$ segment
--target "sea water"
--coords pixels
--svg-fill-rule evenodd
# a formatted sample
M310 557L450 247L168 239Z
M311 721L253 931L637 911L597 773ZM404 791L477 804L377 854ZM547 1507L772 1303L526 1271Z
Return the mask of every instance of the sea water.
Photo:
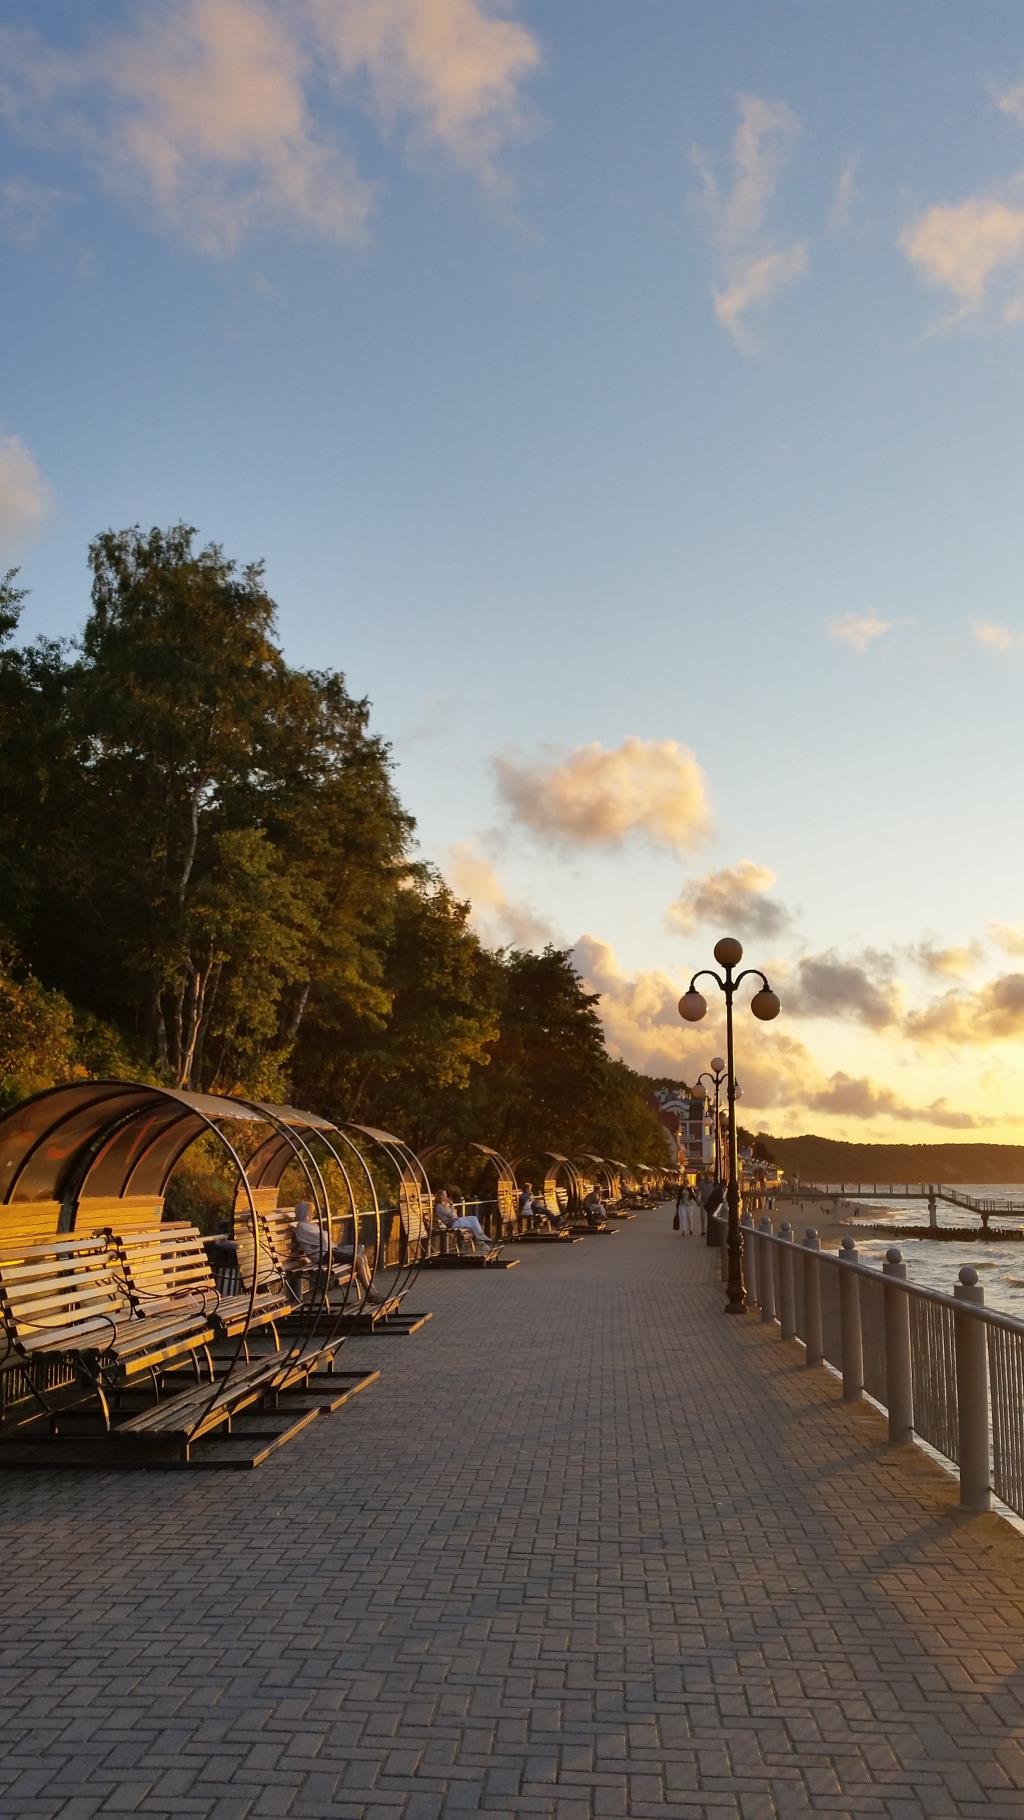
M889 1201L881 1196L858 1198L857 1205L865 1211L843 1221L856 1242L862 1262L881 1265L890 1246L897 1245L902 1253L910 1280L951 1295L963 1264L976 1268L987 1305L1024 1320L1024 1241L976 1240L954 1240L900 1239L897 1229L901 1226L918 1227L928 1224L928 1198ZM956 1185L959 1192L984 1200L1017 1204L1024 1202L1024 1184ZM981 1228L980 1217L965 1209L938 1200L936 1206L938 1226L948 1228ZM895 1229L891 1238L870 1237L857 1229L877 1221ZM1007 1224L1024 1226L1024 1216L1008 1217ZM997 1234L1000 1222L995 1217L990 1230Z

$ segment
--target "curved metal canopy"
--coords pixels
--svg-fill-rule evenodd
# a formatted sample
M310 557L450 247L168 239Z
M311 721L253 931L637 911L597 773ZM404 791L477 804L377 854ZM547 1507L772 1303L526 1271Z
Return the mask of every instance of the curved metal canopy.
M229 1121L261 1124L271 1121L298 1129L321 1127L326 1122L290 1107L273 1108L255 1103L125 1081L78 1081L44 1091L0 1118L0 1207L87 1197L162 1196L176 1162L199 1135Z

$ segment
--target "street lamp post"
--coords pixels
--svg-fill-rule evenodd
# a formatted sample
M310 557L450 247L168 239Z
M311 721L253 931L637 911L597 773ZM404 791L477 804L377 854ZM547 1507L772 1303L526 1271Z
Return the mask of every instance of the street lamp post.
M697 980L710 976L724 994L726 1006L726 1066L729 1156L727 1257L728 1261L727 1302L725 1313L742 1314L746 1307L742 1263L742 1234L739 1222L740 1200L736 1102L737 1090L734 1065L733 1002L736 989L751 974L762 982L751 1001L750 1010L760 1021L770 1021L779 1015L780 1003L763 972L752 967L736 973L743 956L742 944L734 938L722 938L715 944L714 957L723 970L724 977L709 969L702 969L692 977L688 990L678 1002L679 1015L687 1022L699 1022L707 1012L707 1001L697 989Z
M695 1085L699 1087L704 1080L712 1083L714 1094L714 1159L715 1181L719 1183L722 1179L720 1117L719 1108L721 1083L726 1077L726 1061L720 1056L711 1057L711 1073L704 1071L698 1077Z

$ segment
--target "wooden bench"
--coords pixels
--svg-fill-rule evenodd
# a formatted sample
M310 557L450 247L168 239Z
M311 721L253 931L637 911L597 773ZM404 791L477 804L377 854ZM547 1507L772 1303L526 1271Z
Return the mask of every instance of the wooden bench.
M168 1222L149 1227L109 1233L132 1303L140 1315L160 1313L186 1304L206 1316L222 1336L232 1338L254 1329L269 1327L277 1344L276 1320L292 1311L293 1299L281 1285L268 1276L253 1299L248 1291L226 1296L218 1290L200 1232L187 1222Z
M105 1422L109 1426L108 1392L120 1376L129 1379L155 1370L176 1359L203 1351L211 1378L214 1372L209 1347L216 1334L202 1310L179 1306L142 1317L133 1304L103 1235L84 1237L69 1235L40 1243L0 1249L0 1308L11 1351L25 1362L45 1358L75 1358L97 1392Z

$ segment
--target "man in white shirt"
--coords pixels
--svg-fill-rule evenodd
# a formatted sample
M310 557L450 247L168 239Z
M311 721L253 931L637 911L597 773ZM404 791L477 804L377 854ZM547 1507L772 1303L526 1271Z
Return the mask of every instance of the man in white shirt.
M308 1201L301 1201L296 1204L293 1215L296 1238L300 1247L314 1268L319 1268L327 1243L326 1227L316 1217ZM388 1299L372 1289L372 1269L364 1248L335 1243L331 1249L332 1261L339 1264L354 1264L354 1272L363 1300L377 1305Z

